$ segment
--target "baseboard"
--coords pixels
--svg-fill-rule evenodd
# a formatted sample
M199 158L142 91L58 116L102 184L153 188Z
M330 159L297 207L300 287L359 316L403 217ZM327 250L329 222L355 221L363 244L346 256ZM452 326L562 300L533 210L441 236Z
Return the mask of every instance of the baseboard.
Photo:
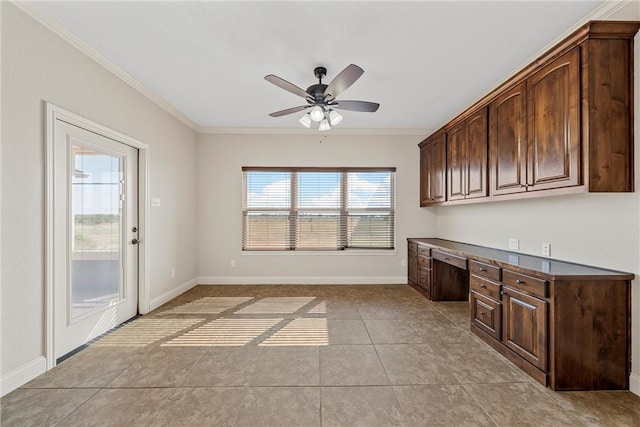
M176 287L152 299L149 304L149 311L152 311L156 309L166 303L189 290L198 284L199 282L198 278L195 278L183 283Z
M406 284L407 280L406 276L364 276L362 277L352 276L262 276L202 276L198 278L198 284L207 285L239 285L243 284L250 285L271 285L275 284L298 285L302 284L307 285L361 285L384 284Z
M629 383L630 388L629 386L630 391L634 393L635 394L640 396L640 374L634 373L633 372L630 374Z
M46 358L43 356L40 357L16 369L1 377L0 382L0 395L3 396L20 387L27 383L38 376L46 372L47 368Z

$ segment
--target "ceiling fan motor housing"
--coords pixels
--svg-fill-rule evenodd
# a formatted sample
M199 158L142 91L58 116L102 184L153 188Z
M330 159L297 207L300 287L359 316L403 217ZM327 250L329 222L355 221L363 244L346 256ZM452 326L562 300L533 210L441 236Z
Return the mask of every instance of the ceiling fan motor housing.
M315 84L311 86L306 90L313 99L313 103L318 104L325 104L324 93L328 85L319 83L320 84Z

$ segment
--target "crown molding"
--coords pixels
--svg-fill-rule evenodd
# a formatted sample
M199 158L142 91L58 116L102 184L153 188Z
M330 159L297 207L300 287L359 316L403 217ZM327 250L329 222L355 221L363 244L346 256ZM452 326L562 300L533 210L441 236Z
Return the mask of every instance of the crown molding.
M519 72L555 46L564 40L588 22L594 20L605 20L631 3L639 3L640 0L605 0L605 1L565 31L538 51L534 53L497 83L491 87L471 102L468 105L463 111L477 103L499 87ZM456 115L442 122L436 129L440 129L449 123L457 117L459 113L456 113Z
M44 26L55 34L74 47L105 68L117 77L171 115L193 130L199 132L200 127L184 114L163 98L145 86L94 49L45 13L35 6L27 2L17 1L11 1L12 4Z
M437 129L417 129L369 128L334 128L329 131L321 132L316 129L296 128L266 128L262 127L248 128L216 127L200 127L198 131L201 134L235 134L258 135L304 135L315 136L348 135L377 135L418 136L423 137L435 131Z

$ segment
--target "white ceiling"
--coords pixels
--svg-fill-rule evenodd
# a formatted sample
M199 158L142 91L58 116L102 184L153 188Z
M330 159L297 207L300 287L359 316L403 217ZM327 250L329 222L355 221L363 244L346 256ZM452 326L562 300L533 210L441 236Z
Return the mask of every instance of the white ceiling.
M326 83L351 62L365 69L364 75L338 98L379 102L381 106L377 113L344 112L345 119L338 127L346 129L435 129L464 109L597 7L603 1L351 1L331 2L318 0L290 2L255 1L131 2L68 2L46 1L32 4L201 127L240 128L299 128L298 114L277 118L268 117L270 112L305 104L304 100L265 81L264 75L275 74L305 89L317 81L313 75L313 68L321 64L328 69Z

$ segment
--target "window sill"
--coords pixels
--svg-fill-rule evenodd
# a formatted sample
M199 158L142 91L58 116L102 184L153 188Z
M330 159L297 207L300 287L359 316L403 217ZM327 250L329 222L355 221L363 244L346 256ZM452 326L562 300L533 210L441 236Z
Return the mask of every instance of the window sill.
M399 252L395 249L391 250L348 250L336 251L332 250L320 251L311 251L313 250L306 251L302 250L298 251L271 251L267 250L245 251L241 251L242 256L281 256L285 255L298 256L371 256L396 256Z

